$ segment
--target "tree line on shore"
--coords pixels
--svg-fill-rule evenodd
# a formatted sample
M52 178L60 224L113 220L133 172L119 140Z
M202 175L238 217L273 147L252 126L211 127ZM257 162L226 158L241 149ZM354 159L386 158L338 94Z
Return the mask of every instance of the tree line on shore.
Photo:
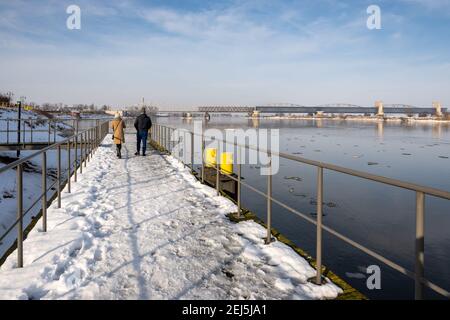
M46 112L52 112L69 113L73 112L86 113L104 113L108 111L112 110L111 106L106 105L84 104L75 104L71 105L60 103L46 103L40 104L33 102L28 102L24 104L31 107L35 110L38 110ZM0 106L15 106L14 96L11 92L5 93L0 93ZM136 105L134 106L126 107L122 108L127 111L127 114L131 116L140 113L143 105ZM152 106L145 106L149 112L157 112L159 108Z

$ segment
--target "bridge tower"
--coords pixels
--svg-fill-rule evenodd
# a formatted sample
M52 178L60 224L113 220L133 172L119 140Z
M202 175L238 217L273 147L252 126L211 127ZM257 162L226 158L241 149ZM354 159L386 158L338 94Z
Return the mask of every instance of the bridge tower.
M435 110L435 116L438 117L442 117L443 115L440 102L434 101L432 103L433 107Z
M383 102L379 100L375 102L375 107L377 110L377 114L375 115L380 116L384 116Z

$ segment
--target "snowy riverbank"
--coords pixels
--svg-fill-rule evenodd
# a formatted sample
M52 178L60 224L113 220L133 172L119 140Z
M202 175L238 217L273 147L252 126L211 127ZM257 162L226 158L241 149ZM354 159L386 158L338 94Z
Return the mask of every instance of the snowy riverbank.
M216 195L215 190L200 184L178 160L152 152L146 158L134 156L133 135L128 135L123 160L117 160L108 139L98 150L85 172L72 187L72 193L63 195L63 209L57 209L53 204L48 211L49 233L39 232L40 226L35 227L24 244L24 269L15 269L16 255L11 255L0 269L0 298L7 299L316 299L335 298L342 289L329 282L321 287L306 281L315 275L314 269L290 248L278 241L267 246L263 244L265 229L254 222L249 221L236 224L229 221L225 215L237 209L232 202Z

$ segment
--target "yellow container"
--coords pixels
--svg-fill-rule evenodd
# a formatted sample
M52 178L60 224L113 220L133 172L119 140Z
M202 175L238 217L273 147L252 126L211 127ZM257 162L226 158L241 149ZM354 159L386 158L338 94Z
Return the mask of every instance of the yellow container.
M229 152L225 152L221 154L220 164L221 172L227 174L232 174L233 172L233 153Z
M208 167L216 167L217 162L216 159L217 153L217 149L215 148L206 148L205 153L205 165Z

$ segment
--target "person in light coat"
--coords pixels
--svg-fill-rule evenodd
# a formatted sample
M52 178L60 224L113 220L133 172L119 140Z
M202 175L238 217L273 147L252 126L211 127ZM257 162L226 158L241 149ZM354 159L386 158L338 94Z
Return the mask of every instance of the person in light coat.
M123 120L118 112L116 112L114 120L111 123L111 127L113 131L113 142L116 146L117 156L120 160L121 156L121 152L122 144L125 143L125 139L124 130L126 128L125 124Z

